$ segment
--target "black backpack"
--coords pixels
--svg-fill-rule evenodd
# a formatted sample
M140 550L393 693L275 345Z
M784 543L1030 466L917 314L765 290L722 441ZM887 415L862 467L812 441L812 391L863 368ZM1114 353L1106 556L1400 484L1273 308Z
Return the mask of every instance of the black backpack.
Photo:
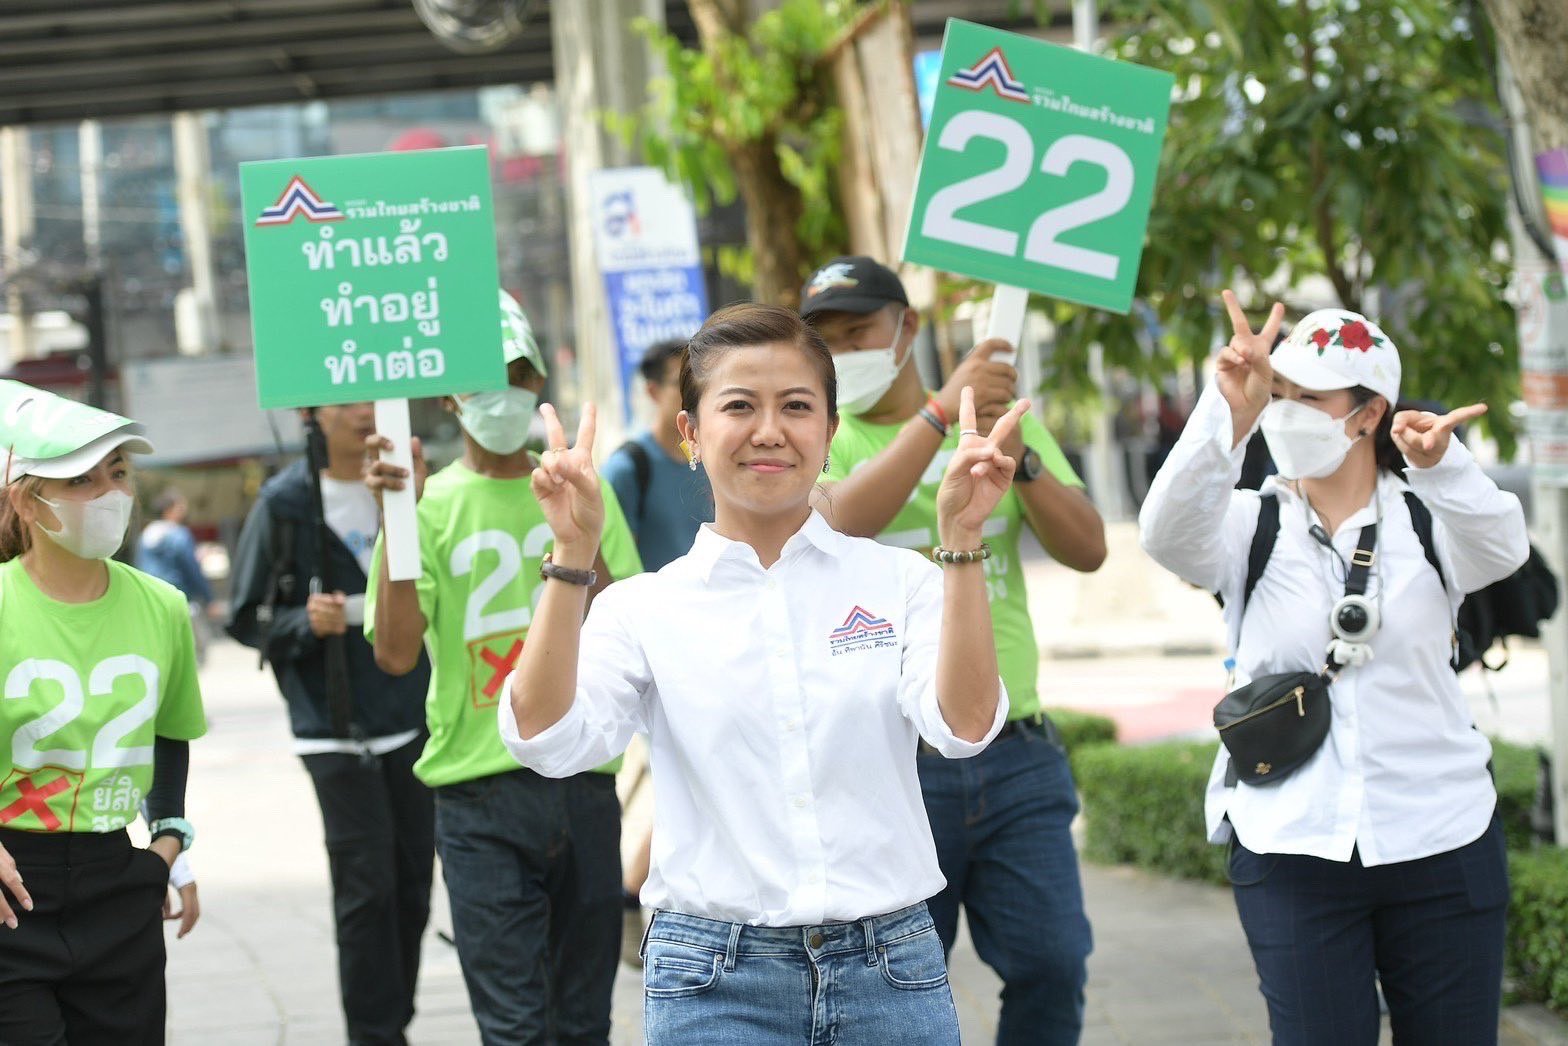
M1508 577L1465 596L1458 613L1456 648L1451 664L1456 673L1478 661L1488 670L1498 671L1507 665L1507 636L1540 637L1540 624L1556 612L1559 598L1558 580L1532 543L1526 563ZM1250 549L1242 606L1243 613L1271 555L1279 530L1279 500L1273 493L1261 496L1259 518ZM1436 554L1431 513L1411 490L1403 494L1417 535L1427 560L1436 572L1447 593L1448 583ZM1489 663L1484 656L1499 642L1503 648L1503 657L1497 664Z

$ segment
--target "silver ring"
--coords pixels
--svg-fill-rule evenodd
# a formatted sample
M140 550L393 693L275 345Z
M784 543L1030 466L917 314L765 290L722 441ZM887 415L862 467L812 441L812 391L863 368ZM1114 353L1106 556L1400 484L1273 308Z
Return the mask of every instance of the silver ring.
M979 436L980 434L978 430L973 428L969 429L964 429L960 430L960 436L974 435Z

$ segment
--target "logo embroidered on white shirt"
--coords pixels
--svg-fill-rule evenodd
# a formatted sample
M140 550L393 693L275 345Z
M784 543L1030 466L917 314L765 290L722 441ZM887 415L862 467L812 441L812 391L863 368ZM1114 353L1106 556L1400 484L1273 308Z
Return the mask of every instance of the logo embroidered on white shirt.
M895 629L886 619L872 613L857 605L852 610L842 625L830 632L829 645L832 656L865 650L898 646Z

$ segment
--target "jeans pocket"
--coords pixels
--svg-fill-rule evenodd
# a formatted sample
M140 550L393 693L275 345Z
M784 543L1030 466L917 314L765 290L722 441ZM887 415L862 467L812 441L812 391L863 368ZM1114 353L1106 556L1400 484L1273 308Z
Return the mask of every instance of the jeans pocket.
M1248 849L1233 837L1227 861L1227 878L1234 887L1248 887L1260 884L1270 875L1279 862L1280 854L1259 854Z
M665 941L650 940L645 944L644 975L645 996L649 998L680 998L700 995L712 989L718 984L721 974L720 955L704 949L675 945Z
M878 947L882 975L889 985L900 990L919 991L940 988L947 984L948 972L939 937L933 926Z

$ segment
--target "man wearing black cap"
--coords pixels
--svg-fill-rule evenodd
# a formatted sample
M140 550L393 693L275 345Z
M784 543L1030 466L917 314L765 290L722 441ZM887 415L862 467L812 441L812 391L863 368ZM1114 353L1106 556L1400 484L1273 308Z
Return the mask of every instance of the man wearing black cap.
M1035 692L1038 654L1024 588L1018 541L1026 523L1053 557L1078 571L1095 571L1105 558L1104 525L1052 436L1027 413L1004 449L1016 462L1014 485L983 528L990 554L985 566L1000 669L1010 702L1010 722L985 752L971 760L949 761L922 746L917 766L947 888L927 903L944 942L950 949L963 904L976 950L1004 981L998 1044L1076 1043L1081 1032L1086 959L1092 945L1069 828L1078 806L1065 754ZM937 545L935 492L958 441L958 401L963 386L973 387L980 432L985 435L1014 399L1018 374L994 355L1013 350L999 338L979 343L938 392L927 391L910 359L919 321L896 274L868 257L837 257L814 273L801 294L801 311L834 352L841 420L819 509L842 532L925 551Z

